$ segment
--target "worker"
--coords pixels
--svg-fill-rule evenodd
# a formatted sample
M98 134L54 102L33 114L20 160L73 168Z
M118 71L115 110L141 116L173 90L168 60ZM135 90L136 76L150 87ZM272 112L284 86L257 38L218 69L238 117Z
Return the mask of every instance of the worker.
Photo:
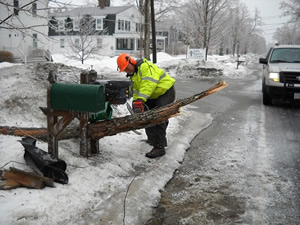
M133 83L133 97L132 108L135 113L142 113L146 110L150 110L154 108L161 107L173 102L175 99L175 90L174 86L175 80L167 73L156 65L145 59L134 60L130 55L123 53L117 59L118 68L120 72L124 71ZM150 158L154 158L162 156L165 154L165 147L167 146L166 131L168 125L168 121L164 122L145 129L147 137L146 142L154 147L150 152L146 153L146 157Z

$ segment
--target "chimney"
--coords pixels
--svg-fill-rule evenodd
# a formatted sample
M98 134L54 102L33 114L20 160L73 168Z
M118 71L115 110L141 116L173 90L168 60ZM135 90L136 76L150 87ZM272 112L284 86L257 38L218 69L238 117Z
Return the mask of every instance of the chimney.
M109 7L110 5L110 0L98 0L98 6L102 9L105 7Z

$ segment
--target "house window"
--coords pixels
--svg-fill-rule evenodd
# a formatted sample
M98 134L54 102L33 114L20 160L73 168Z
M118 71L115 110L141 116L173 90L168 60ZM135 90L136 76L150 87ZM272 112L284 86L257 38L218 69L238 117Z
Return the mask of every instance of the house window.
M123 20L118 20L118 30L124 30L125 28L125 21ZM126 24L126 26L127 26L127 25Z
M121 30L124 30L124 20L121 20Z
M125 21L125 29L126 31L130 31L130 21Z
M37 48L38 46L37 35L35 32L33 35L33 48Z
M122 20L118 20L118 30L121 30L130 31L130 21Z
M58 30L60 31L64 31L64 20L59 20L58 23Z
M37 15L37 3L33 3L32 6L32 15L35 16Z
M79 20L78 19L74 19L73 22L73 30L75 31L79 31Z
M102 48L102 39L101 38L97 38L97 46L98 48Z
M140 32L141 30L141 24L140 23L136 23L136 32Z
M164 40L157 40L157 47L161 49L165 48L164 47Z
M73 20L69 17L64 21L65 25L65 31L70 32L72 31L73 27Z
M134 39L126 39L120 38L116 40L117 42L117 50L134 50Z
M14 0L14 13L15 15L19 15L19 0Z
M96 20L96 30L102 30L103 28L103 20L98 18Z
M80 47L80 39L76 38L74 43L76 47Z
M64 48L65 47L65 43L64 39L60 39L60 48Z

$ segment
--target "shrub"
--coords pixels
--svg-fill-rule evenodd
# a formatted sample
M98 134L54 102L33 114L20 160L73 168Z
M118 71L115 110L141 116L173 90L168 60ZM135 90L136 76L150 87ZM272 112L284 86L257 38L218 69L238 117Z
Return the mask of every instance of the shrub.
M11 52L5 51L0 51L0 62L13 62L13 54Z

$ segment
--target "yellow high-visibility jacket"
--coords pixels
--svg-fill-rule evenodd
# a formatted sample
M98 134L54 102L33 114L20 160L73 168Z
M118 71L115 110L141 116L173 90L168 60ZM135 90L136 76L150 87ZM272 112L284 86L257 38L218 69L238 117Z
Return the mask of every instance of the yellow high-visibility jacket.
M137 65L137 70L131 78L131 81L133 81L133 100L142 99L145 103L149 99L155 99L164 94L168 89L172 87L176 80L163 70L158 67L154 64L150 62L146 59L143 59L143 62L139 65Z

